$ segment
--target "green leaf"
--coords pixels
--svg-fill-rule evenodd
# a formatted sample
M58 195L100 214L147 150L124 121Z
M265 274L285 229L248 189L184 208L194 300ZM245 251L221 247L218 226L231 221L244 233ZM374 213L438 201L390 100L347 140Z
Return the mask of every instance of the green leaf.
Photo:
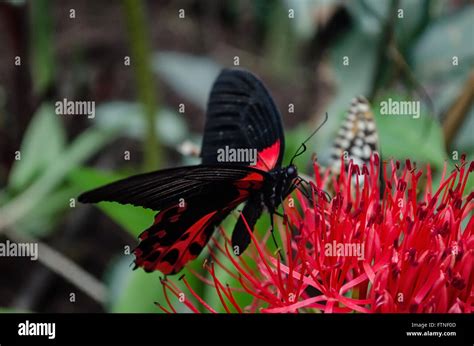
M188 138L188 134L187 123L184 116L170 109L163 109L160 111L160 115L157 121L157 126L156 130L162 141L164 143L170 146L175 146L182 143L186 139Z
M366 34L380 34L384 24L388 20L388 16L395 16L394 23L397 41L399 47L404 47L410 43L415 38L431 11L429 0L421 0L417 1L407 0L401 0L395 14L389 14L390 6L390 1L368 0L362 1L350 1L343 3L353 18L357 26L363 30Z
M438 117L443 116L449 108L455 101L463 91L463 88L466 84L469 78L469 74L455 74L447 76L447 78L444 78L442 83L435 82L426 84L435 91L431 97L431 100L433 104L433 107ZM469 116L465 119L468 120Z
M329 150L335 135L339 129L342 120L346 115L352 100L356 96L368 94L374 71L374 67L376 54L376 45L373 44L374 36L363 32L359 27L356 27L337 42L330 52L330 60L334 73L334 78L337 84L336 87L338 91L337 95L327 109L328 115L328 121L315 137L313 137L310 143L309 151L315 151L318 155L318 160L323 164L327 163L330 155ZM349 59L349 65L343 65L343 59L346 55ZM311 133L311 129L306 128L307 135L300 138L304 139ZM311 124L312 129L319 125L319 124ZM322 114L320 120L324 119Z
M116 130L131 138L142 140L146 133L146 128L142 116L142 107L137 103L118 101L114 101L99 105L96 110L96 121L93 123L101 129L108 130ZM187 125L184 116L170 109L159 109L156 114L155 129L156 135L160 138L161 142L169 146L175 146L183 141L187 137L188 131Z
M111 266L111 268L106 274L105 280L109 288L110 293L107 307L110 312L120 312L122 313L139 312L143 313L150 312L158 313L163 311L155 305L155 301L170 311L168 303L164 294L162 285L160 282L161 273L157 272L147 273L140 268L132 271L131 264L133 261L133 256L124 256ZM202 296L203 284L191 271L198 272L202 272L202 262L206 255L204 251L200 258L187 265L182 272L189 284L196 293ZM166 279L173 282L179 288L179 293L184 293L183 297L193 302L193 305L200 309L200 304L196 304L194 298L190 292L185 286L183 281L179 280L181 273L174 276L170 276ZM174 308L177 312L191 312L188 307L169 291L167 291L169 300Z
M54 112L54 107L50 104L43 104L36 113L30 123L24 135L20 150L21 156L20 160L15 161L11 171L8 186L12 191L19 191L23 189L34 180L37 175L53 163L65 146L65 134L59 118Z
M30 32L31 38L29 41L31 45L32 59L32 66L31 70L33 74L33 80L36 91L40 94L49 86L54 78L55 63L54 54L53 38L54 26L52 12L52 3L47 0L38 0L31 3L31 17Z
M145 229L149 227L153 222L156 212L151 210L129 205L122 205L117 203L107 202L102 202L97 205L101 210L119 225L129 232L132 236L137 237ZM69 176L70 181L81 190L84 192L86 191L125 177L120 175L102 172L91 168L78 168L71 172Z
M288 13L283 3L273 1L268 3L268 9L259 8L264 13L266 33L265 37L263 58L265 61L265 66L268 71L282 79L287 79L294 76L295 68L298 65L296 61L297 43L298 38L294 33L293 26L290 24L296 20L288 20Z
M93 129L89 129L77 137L73 143L56 158L51 164L47 170L37 179L22 193L9 202L0 209L0 228L7 226L20 220L33 210L38 205L45 202L54 189L58 187L67 176L71 170L78 166L84 161L99 150L105 144L115 137L113 133L106 133Z
M14 308L6 307L0 307L0 313L15 313L13 314L22 313L31 313L31 311L19 310Z
M310 39L315 33L317 31L320 24L317 19L318 13L326 11L334 6L338 6L339 4L338 0L310 1L300 1L284 0L287 10L293 9L295 13L295 18L299 18L296 20L289 20L290 24L294 27L295 34L300 38L306 40ZM277 26L280 23L276 23Z
M416 118L406 115L402 115L380 114L381 103L377 102L372 105L375 117L381 148L382 158L387 159L392 157L403 161L406 159L425 162L429 162L438 168L442 168L446 157L444 146L444 140L441 128L437 121L430 116L421 105L420 117ZM392 94L390 97L393 101L412 100L403 98L402 96L396 96ZM379 101L387 101L389 97L387 96Z
M434 108L438 117L448 109L461 92L469 77L469 72L474 62L474 44L470 44L474 30L474 24L472 20L474 13L474 6L467 6L460 11L441 17L432 23L416 41L411 52L410 58L415 76L430 93ZM453 65L453 57L457 57L459 65Z
M373 34L378 34L381 30L381 21L385 21L387 16L390 5L389 1L369 0L363 1L351 1L344 3L347 9L353 18L354 18L358 28L360 28L364 33Z
M206 57L195 56L174 52L159 52L154 55L152 63L154 72L158 74L166 82L179 94L204 109L206 108L207 103L211 87L219 73L222 67L212 60Z
M109 312L120 313L157 313L161 311L154 303L161 300L163 296L158 272L154 273L145 273L142 269L132 270L130 265L133 261L133 256L125 256L112 266L111 272L107 273L106 279L109 289L110 294L108 298L107 308Z
M474 105L471 105L471 109L470 109L468 114L463 123L462 127L459 129L453 144L451 146L453 150L457 150L460 154L463 153L469 153L474 154L474 141L473 137L474 121Z
M472 35L474 32L474 6L470 5L455 13L449 16L443 17L432 24L419 39L414 48L412 58L416 75L422 80L427 81L432 81L441 80L457 74L465 74L472 66L474 62L474 45L472 42ZM459 66L454 66L452 60L454 56L458 57Z
M19 220L15 228L15 229L25 233L27 233L36 237L44 237L54 230L54 225L62 215L61 212L70 209L70 199L76 197L79 191L76 187L66 186L50 193L47 199L47 203L39 203L28 215L28 217Z

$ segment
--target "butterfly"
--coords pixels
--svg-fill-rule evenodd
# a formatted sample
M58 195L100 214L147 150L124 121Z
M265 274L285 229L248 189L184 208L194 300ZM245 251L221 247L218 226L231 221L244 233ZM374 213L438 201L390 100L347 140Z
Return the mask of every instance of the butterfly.
M359 166L368 165L372 155L379 152L379 139L374 116L369 103L363 96L358 96L352 100L348 113L340 127L332 146L331 155L329 166L335 175L340 172L341 164L341 157L343 157L347 169L350 160Z
M108 201L139 206L157 211L153 225L140 234L140 242L135 251L135 268L140 267L149 272L158 270L167 275L176 274L190 261L198 257L210 239L215 229L238 205L245 204L234 228L231 239L234 254L241 255L252 241L248 229L252 230L265 209L269 211L273 231L273 216L282 202L302 181L292 160L306 151L305 143L315 134L319 127L299 147L288 166L282 166L285 143L281 116L269 93L261 81L250 72L239 69L224 69L213 84L208 102L201 153L202 164L168 169L137 175L95 189L78 196L81 203L93 203ZM255 162L222 162L217 154L225 149L238 151L253 150L257 153Z
M343 121L334 140L331 150L331 155L328 166L331 171L337 178L341 172L341 165L344 160L345 173L349 173L350 162L355 167L360 168L357 170L353 170L351 176L351 184L355 187L358 181L360 186L364 186L364 180L356 177L357 174L363 172L363 167L370 167L370 161L375 155L379 160L381 157L379 135L377 130L374 113L372 111L370 104L364 96L359 96L352 99L350 107L347 115ZM385 182L383 178L383 166L378 159L380 197L382 198L385 190ZM328 181L325 189L334 195L335 193Z

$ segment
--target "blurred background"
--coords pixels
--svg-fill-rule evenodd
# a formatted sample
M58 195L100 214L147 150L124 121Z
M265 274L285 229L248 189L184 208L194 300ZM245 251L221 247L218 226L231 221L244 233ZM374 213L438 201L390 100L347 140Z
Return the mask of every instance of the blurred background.
M372 103L380 138L383 158L411 159L420 164L429 163L438 177L446 160L451 170L464 152L471 161L474 153L474 116L472 103L474 96L474 4L469 0L390 0L384 1L282 0L74 1L0 1L0 212L0 241L29 242L39 243L39 261L16 257L0 257L0 311L77 312L159 312L154 302L164 300L158 272L151 274L131 270L131 250L136 246L138 234L152 223L154 213L144 209L107 203L99 206L77 205L75 198L83 191L121 177L166 167L197 163L198 159L181 154L184 143L200 145L209 90L221 68L236 66L250 70L265 82L281 112L286 132L287 151L292 152L321 121L323 113L328 112L329 120L312 141L306 156L297 162L302 172L310 166L312 153L316 153L320 164L326 164L331 143L353 97L364 94ZM388 99L421 101L421 117L379 115L380 102ZM95 102L95 117L55 114L55 102L64 100ZM188 275L192 287L212 304L218 301L215 292L193 276ZM202 263L205 253L189 267L203 274Z

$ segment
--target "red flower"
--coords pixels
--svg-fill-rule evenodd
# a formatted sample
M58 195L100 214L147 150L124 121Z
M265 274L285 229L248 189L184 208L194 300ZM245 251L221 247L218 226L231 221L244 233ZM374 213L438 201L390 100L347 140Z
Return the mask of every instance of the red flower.
M474 193L465 191L468 176L474 169L474 161L467 167L464 156L460 165L448 175L446 165L438 188L433 193L431 172L428 165L425 173L412 167L410 160L401 170L399 163L382 164L383 179L379 179L379 159L374 155L369 166L361 169L351 163L348 170L356 175L348 175L342 167L339 175L332 175L329 170L322 171L318 165L314 166L315 180L312 184L312 203L297 190L296 197L298 202L294 207L289 197L285 203L286 222L277 228L283 243L280 255L270 250L267 242L269 234L260 240L250 231L254 245L241 257L233 256L227 237L223 244L214 239L210 247L213 261L205 265L212 278L211 283L226 311L273 312L301 312L308 311L339 312L415 312L419 313L442 312L473 313L474 222L472 216L474 208ZM184 278L189 293L184 293L170 281L164 282L164 290L178 296L191 294L194 299L185 299L185 303L191 311L199 312L198 304L211 312L216 312L192 288ZM232 287L221 281L215 271L215 266L219 266L239 281L239 285ZM234 296L236 291L243 291L252 296L252 304L240 307ZM335 196L330 201L322 191L328 184L334 188ZM218 253L225 254L231 266L220 261ZM162 306L163 311L175 311L167 297L169 308ZM385 188L381 198L380 180L384 181ZM421 184L421 179L426 179L426 184Z

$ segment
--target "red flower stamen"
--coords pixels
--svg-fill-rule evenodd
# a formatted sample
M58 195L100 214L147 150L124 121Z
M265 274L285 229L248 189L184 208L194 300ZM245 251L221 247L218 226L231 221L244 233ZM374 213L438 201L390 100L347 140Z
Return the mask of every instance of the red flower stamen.
M276 223L282 241L280 254L272 252L267 245L268 233L259 241L258 236L249 230L253 245L240 257L234 256L229 249L229 239L224 235L223 243L213 239L211 254L214 263L206 266L211 279L202 279L215 289L224 310L230 312L232 307L235 311L292 313L306 311L371 313L376 312L406 312L429 313L434 312L469 313L474 311L473 275L474 259L474 193L466 190L469 176L474 170L474 161L467 165L464 155L458 167L449 173L445 163L438 189L434 189L431 169L428 165L424 172L407 159L403 168L399 162L382 162L376 154L367 166L360 167L350 162L347 171L341 158L341 170L337 175L314 164L315 179L311 183L310 201L298 190L294 195L297 206L291 207L284 203L285 221ZM233 287L220 279L213 266L220 267L238 283ZM251 305L241 306L233 294L237 290L253 297ZM207 311L215 312L185 281L187 288L198 303ZM335 193L331 201L326 198L324 190L329 184ZM164 282L164 288L177 296L178 288ZM382 195L379 174L384 178L384 191ZM225 256L229 261L225 266L220 256ZM169 298L165 293L165 299L174 313Z

